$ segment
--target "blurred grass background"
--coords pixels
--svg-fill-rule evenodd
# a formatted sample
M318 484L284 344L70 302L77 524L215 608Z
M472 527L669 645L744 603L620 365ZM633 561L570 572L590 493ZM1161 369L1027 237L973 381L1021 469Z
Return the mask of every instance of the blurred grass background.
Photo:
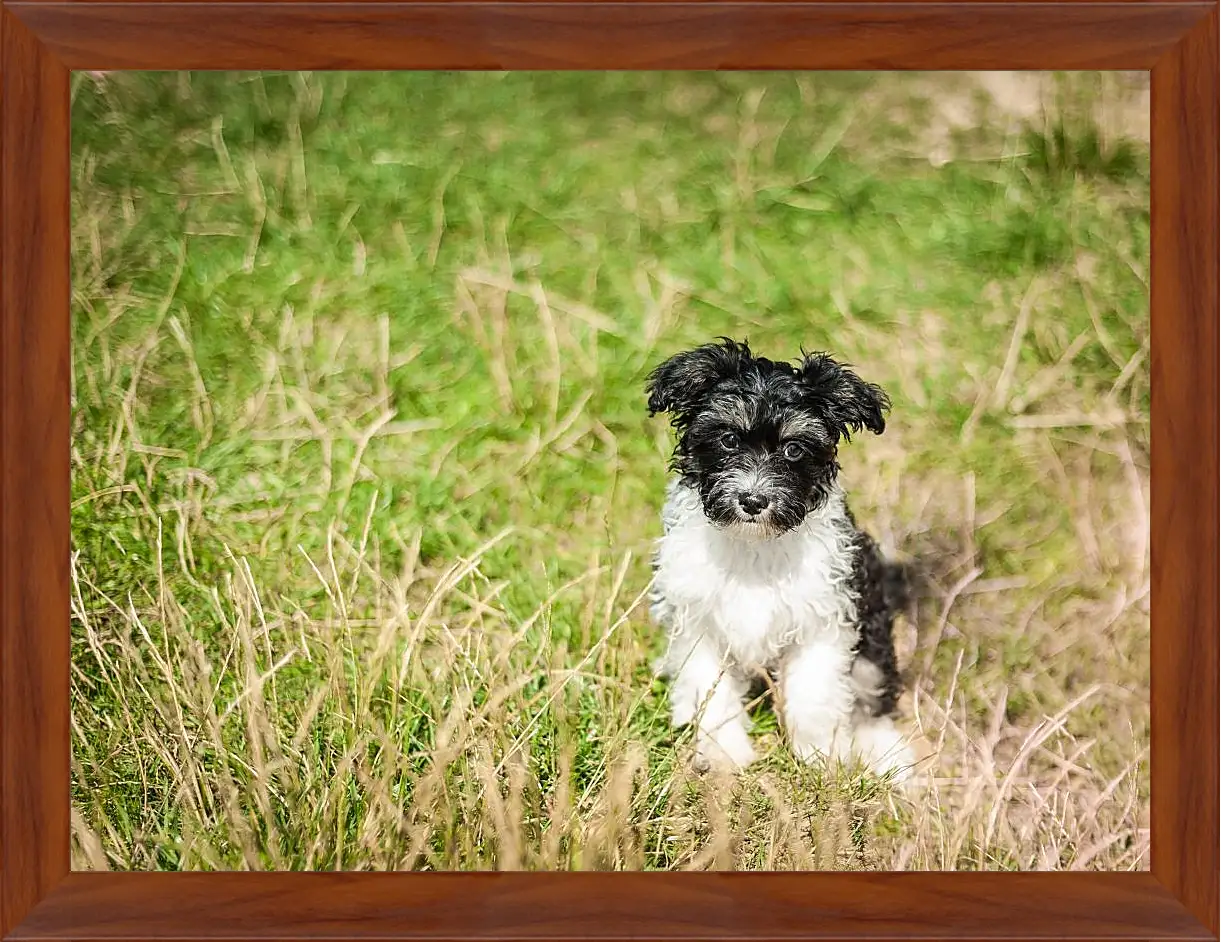
M1148 867L1148 177L1146 74L570 73L113 73L73 77L73 858L76 869L433 869L554 868L1142 869ZM844 479L858 516L890 552L929 568L931 585L897 632L913 688L904 711L939 756L928 793L908 798L853 770L826 771L794 764L766 707L755 714L765 758L732 782L689 774L689 735L668 729L664 688L649 670L661 642L642 605L670 448L669 428L645 414L642 377L662 357L724 333L777 358L825 348L886 388L895 402L888 431L846 449Z

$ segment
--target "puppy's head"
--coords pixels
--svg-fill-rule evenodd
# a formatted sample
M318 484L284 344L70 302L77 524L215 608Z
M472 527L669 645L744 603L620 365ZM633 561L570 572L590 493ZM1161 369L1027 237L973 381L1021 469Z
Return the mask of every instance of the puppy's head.
M878 386L864 382L851 370L825 354L805 354L797 365L754 356L746 343L726 339L677 354L656 367L648 378L649 414L668 413L678 434L673 464L685 482L699 490L706 516L716 525L759 536L775 536L795 528L828 498L838 472L837 447L862 429L882 434L890 401Z

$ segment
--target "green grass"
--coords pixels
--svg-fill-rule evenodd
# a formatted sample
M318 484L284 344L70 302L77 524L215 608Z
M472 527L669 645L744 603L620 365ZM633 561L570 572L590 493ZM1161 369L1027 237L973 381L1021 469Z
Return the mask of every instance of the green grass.
M74 866L142 869L651 868L1143 868L1147 866L1148 151L1144 142L1110 134L1098 108L1121 99L1122 75L1058 75L1045 121L1019 124L977 95L968 76L857 74L118 73L74 83L73 570ZM766 756L732 784L689 773L689 734L667 727L665 689L649 668L661 642L642 605L670 444L668 428L644 410L643 376L663 356L721 333L777 358L826 348L887 389L895 404L886 435L847 448L844 477L859 517L890 550L929 569L929 590L898 633L912 682L907 719L937 750L931 793L914 800L859 772L797 765L765 704L755 718ZM972 126L946 119L945 102L971 102Z

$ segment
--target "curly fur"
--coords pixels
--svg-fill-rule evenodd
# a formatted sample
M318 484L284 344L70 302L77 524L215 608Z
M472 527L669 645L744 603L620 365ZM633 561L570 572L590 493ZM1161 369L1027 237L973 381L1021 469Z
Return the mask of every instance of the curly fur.
M862 429L882 434L889 402L884 392L825 354L805 355L798 365L753 356L747 344L724 339L672 357L653 370L648 386L650 412L669 412L678 435L672 465L678 476L669 486L662 512L663 533L654 557L653 617L668 633L668 647L659 667L671 680L672 719L676 726L695 722L697 755L701 764L723 763L741 767L755 758L743 701L755 676L767 670L778 680L781 713L793 750L803 758L861 756L880 771L902 771L912 760L891 720L901 688L892 639L893 618L906 602L907 586L903 568L885 559L872 539L857 527L838 482L837 447Z

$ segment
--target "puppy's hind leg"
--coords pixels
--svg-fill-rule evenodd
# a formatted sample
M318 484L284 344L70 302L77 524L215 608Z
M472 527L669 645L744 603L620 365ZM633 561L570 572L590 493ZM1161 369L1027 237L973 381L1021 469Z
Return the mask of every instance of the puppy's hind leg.
M878 716L866 716L858 714L854 719L852 734L852 751L878 776L890 776L897 785L907 783L912 777L917 761L916 753L890 715Z
M705 638L700 637L683 643L674 643L667 658L668 672L673 678L670 694L673 726L681 726L696 722L696 765L703 769L716 766L740 769L750 764L757 757L749 736L749 720L744 707L744 699L749 686L747 681L722 665L718 650Z
M853 713L852 752L880 775L892 774L896 783L909 781L917 754L895 723L896 706L904 685L898 670L893 635L894 620L908 603L911 592L910 574L904 565L884 559L872 539L861 533L861 551L858 557L855 579L858 596L859 636L850 673L855 702Z

